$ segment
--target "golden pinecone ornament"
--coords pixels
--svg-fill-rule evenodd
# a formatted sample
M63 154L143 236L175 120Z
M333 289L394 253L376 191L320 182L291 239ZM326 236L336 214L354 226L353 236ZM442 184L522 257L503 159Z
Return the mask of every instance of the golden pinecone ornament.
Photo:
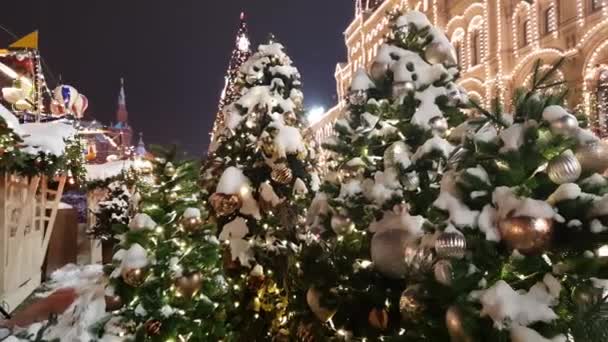
M292 171L287 165L283 164L279 164L274 167L271 172L271 176L272 180L280 184L285 184L283 185L289 184L291 183L293 179L293 175Z
M241 208L242 204L242 200L238 195L232 194L214 193L209 199L212 207L214 208L215 213L219 216L228 216L236 211Z
M193 272L195 273L188 274L178 278L175 282L175 285L179 294L184 298L191 299L199 291L202 286L203 280L202 274L199 272Z
M140 268L124 268L121 273L123 280L126 284L132 287L137 287L141 286L144 282L146 277L146 273L144 269Z
M145 323L145 327L147 335L151 336L155 336L160 334L162 326L162 323L158 320L150 320Z

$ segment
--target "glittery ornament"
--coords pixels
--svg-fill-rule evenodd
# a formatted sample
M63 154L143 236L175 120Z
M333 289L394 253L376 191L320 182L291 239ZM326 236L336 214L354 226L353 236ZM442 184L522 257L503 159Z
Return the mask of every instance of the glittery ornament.
M171 163L167 163L164 169L164 172L165 176L169 177L173 177L176 173L176 169L174 165Z
M554 120L550 125L552 133L559 135L563 135L568 136L572 134L579 126L577 118L571 114L567 114L558 119Z
M588 173L604 173L608 168L608 143L602 141L598 141L587 144L581 146L576 149L575 155L581 165L583 172Z
M146 277L146 273L143 269L139 268L124 268L121 273L122 278L124 282L128 285L132 287L137 287L141 286L144 282Z
M399 229L390 229L375 234L372 239L371 246L371 256L375 270L388 277L397 279L404 278L406 275L415 276L428 270L432 267L433 256L431 251L427 248L420 246L418 239L411 237L407 231Z
M106 311L108 312L115 311L119 309L123 306L123 302L121 296L119 295L106 295L105 297Z
M269 158L273 156L276 152L276 149L273 138L269 135L266 135L261 139L260 143L260 147L264 155Z
M571 151L567 151L552 159L548 164L547 169L547 173L552 182L559 184L572 183L579 179L582 172L582 167L578 160Z
M370 312L368 316L368 321L370 325L376 329L383 331L387 329L389 321L389 316L387 310L383 308L373 308Z
M315 340L313 330L313 324L311 323L305 324L304 322L300 322L300 324L298 325L296 337L298 342L315 342Z
M459 259L463 258L466 252L466 241L465 237L461 234L453 232L444 232L436 239L435 244L435 250L438 257L443 258L450 258Z
M403 320L411 321L415 321L420 319L425 309L424 302L424 293L422 287L419 285L410 285L401 295L399 303L399 309Z
M429 126L430 126L433 133L434 134L441 137L445 137L449 127L447 120L447 119L442 116L438 116L431 118L429 121Z
M242 200L238 195L232 194L215 193L211 195L209 200L211 205L214 209L215 213L219 216L228 216L232 214L236 211L241 208L242 204Z
M293 112L288 112L283 114L284 123L290 126L295 126L297 123L297 117L295 113Z
M162 326L162 323L158 320L150 320L145 323L145 328L147 335L152 336L156 336L160 334Z
M322 307L320 303L321 293L320 291L312 287L307 291L306 296L307 304L316 317L323 322L329 321L335 314L337 310Z
M536 255L545 252L551 243L553 234L553 229L554 223L552 219L527 217L508 217L499 221L498 225L502 240L512 249L516 249L521 253L527 255Z
M353 226L352 220L348 217L343 215L337 214L332 216L331 221L331 225L332 229L336 234L341 235L347 233L352 230Z
M464 326L463 317L460 309L456 306L450 306L446 312L446 325L450 338L450 342L473 342L474 340Z
M272 180L280 184L289 184L291 183L293 179L293 175L292 171L287 165L283 164L279 164L274 166L271 172L271 176Z
M451 286L453 279L453 269L452 264L450 260L444 260L439 260L434 266L434 272L435 280L439 283L445 286Z
M203 278L201 272L193 272L195 273L188 274L178 278L175 282L175 286L179 294L184 298L190 299L199 291L201 287L203 282Z
M383 63L376 61L374 61L370 69L370 75L373 80L379 81L384 79L387 75L387 74L389 67L387 63Z
M367 101L368 99L368 95L366 90L356 90L354 91L350 91L348 95L348 100L350 104L358 106L364 105Z
M184 218L182 221L183 230L189 233L192 233L196 231L202 227L202 219L199 217L190 217L188 218Z

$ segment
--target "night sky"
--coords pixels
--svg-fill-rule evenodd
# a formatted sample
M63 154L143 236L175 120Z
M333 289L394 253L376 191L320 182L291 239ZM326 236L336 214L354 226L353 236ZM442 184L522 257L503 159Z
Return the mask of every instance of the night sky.
M264 42L270 32L274 33L278 40L284 44L302 75L307 106L320 105L327 107L335 103L335 81L333 76L336 63L345 60L344 31L354 14L353 0L68 0L4 0L0 12L0 25L20 36L36 29L40 30L40 49L47 66L46 73L49 86L54 87L61 73L64 83L73 85L90 100L89 114L105 123L114 119L120 77L125 76L130 123L136 132L143 131L146 143L177 143L193 155L200 155L205 151L216 110L241 11L247 12L250 32L254 45ZM0 30L0 47L6 47L14 38Z

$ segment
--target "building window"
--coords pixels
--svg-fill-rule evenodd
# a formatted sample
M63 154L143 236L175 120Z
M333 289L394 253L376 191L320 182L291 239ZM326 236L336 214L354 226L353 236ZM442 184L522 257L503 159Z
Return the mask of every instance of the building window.
M600 71L599 76L597 92L597 106L596 110L597 114L597 126L598 133L601 138L605 138L607 134L608 122L608 68L604 68Z
M605 0L591 0L591 9L592 11L596 11L604 7L604 4Z
M554 6L550 6L545 12L545 34L549 34L556 31L557 29L557 12L555 7Z
M531 23L529 19L527 19L523 21L523 23L521 31L521 37L519 41L519 48L522 48L527 46L530 42L529 36L531 32Z
M476 30L472 33L471 38L471 67L473 67L479 64L481 59L481 50L480 52L481 44L481 39L480 30Z

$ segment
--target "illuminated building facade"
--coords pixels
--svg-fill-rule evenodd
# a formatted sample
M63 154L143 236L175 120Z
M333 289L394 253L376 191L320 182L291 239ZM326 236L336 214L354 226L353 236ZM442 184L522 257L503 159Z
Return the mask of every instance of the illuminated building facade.
M345 97L354 74L359 67L369 68L389 28L389 21L385 13L394 10L419 10L425 13L434 24L444 30L456 49L462 74L459 83L468 90L471 98L488 105L493 98L499 98L506 109L510 110L511 96L516 88L529 82L536 61L541 58L544 69L561 58L567 58L556 77L566 81L570 90L567 100L570 107L577 107L589 117L595 131L603 137L608 137L608 11L607 0L388 0L380 1L356 0L355 5L355 17L344 33L349 61L337 65L335 73L339 103L327 112L325 116L311 127L318 142L333 134L333 125L346 108Z

